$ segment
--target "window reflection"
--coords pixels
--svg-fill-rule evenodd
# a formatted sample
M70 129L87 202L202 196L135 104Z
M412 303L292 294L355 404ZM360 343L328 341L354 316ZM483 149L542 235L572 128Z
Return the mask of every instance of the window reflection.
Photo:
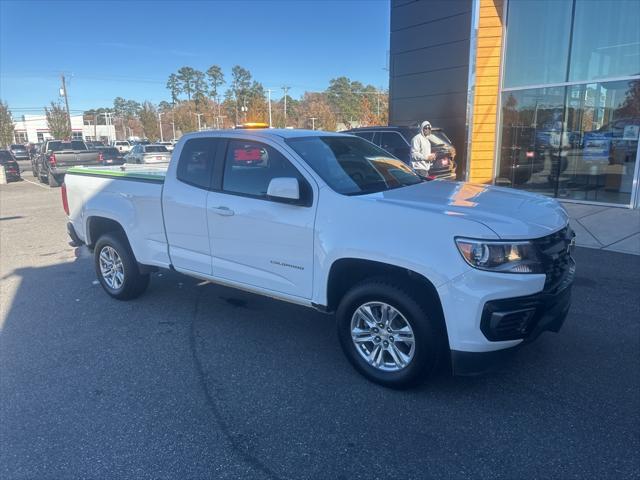
M640 129L640 80L608 82L504 92L502 96L502 129L498 174L495 183L571 199L623 204L630 204Z
M567 157L568 165L559 178L559 196L574 199L626 204L630 202L640 127L640 80L630 81L586 84L567 87L567 106L566 110L567 138L564 146L568 153Z
M636 75L640 75L640 2L636 0L624 0L595 2L591 0L576 0L569 81L580 81Z

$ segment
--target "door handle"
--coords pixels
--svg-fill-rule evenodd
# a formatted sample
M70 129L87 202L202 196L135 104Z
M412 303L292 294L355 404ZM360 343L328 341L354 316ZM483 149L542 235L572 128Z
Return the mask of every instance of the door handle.
M229 208L224 206L219 206L221 207L210 207L210 210L220 215L225 216L230 216L234 215L234 211Z

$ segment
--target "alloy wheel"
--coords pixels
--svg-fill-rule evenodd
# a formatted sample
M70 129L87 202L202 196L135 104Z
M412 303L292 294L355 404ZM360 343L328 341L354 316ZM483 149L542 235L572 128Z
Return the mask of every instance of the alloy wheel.
M414 358L415 350L415 337L412 327L404 315L395 308L387 303L374 301L365 303L356 309L351 320L351 337L358 353L369 365L379 370L387 372L397 372L407 367Z

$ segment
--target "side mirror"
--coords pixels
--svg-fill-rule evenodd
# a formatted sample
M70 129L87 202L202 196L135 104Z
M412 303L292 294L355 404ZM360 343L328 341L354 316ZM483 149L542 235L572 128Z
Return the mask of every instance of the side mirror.
M298 179L291 177L276 177L271 180L268 186L267 193L268 198L278 201L282 201L286 203L297 203L300 199L300 188Z

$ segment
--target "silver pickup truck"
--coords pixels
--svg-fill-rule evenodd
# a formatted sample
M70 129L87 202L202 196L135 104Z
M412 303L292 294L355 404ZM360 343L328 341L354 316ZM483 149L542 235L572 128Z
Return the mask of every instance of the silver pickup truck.
M59 186L62 182L64 175L68 168L76 166L94 166L103 164L102 154L97 150L89 150L84 141L78 140L47 140L42 145L39 152L32 160L32 169L34 177L39 178L41 182L46 183L53 187Z

